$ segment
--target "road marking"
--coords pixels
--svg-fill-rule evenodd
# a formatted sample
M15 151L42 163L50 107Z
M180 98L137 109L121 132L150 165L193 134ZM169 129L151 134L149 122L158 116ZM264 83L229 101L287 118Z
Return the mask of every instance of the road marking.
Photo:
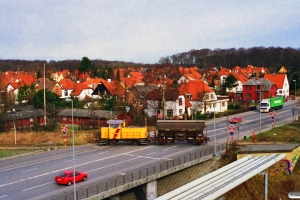
M163 149L163 151L168 150L174 148L176 148L178 146L174 146L169 148Z
M151 155L157 153L155 152L151 153L146 155Z
M4 196L0 196L0 198L6 197L8 195L2 195Z
M27 172L32 171L37 169L38 168L33 168L33 169L22 171L23 172Z
M106 151L105 152L101 152L97 154L102 154L108 152Z
M22 190L23 191L25 191L33 189L46 185L53 183L55 182L53 181L51 182L50 182L43 184L33 187Z

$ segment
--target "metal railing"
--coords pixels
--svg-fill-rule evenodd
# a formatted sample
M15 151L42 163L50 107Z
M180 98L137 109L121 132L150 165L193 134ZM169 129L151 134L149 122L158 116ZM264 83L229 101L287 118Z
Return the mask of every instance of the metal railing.
M145 168L140 169L124 175L118 176L116 178L101 182L94 185L79 189L76 190L77 195L77 199L83 199L109 190L117 187L143 178L163 171L177 166L200 158L208 155L212 155L214 151L214 147L209 147L209 148L196 151L187 155L178 157L171 160L162 162ZM67 193L61 196L53 198L52 200L74 200L73 192ZM217 144L217 152L224 151L227 147L227 143Z

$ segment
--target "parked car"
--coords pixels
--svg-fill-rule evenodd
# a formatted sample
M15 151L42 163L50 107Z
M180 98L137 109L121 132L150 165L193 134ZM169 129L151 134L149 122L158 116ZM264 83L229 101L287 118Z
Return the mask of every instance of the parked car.
M230 121L230 123L241 123L242 122L242 118L237 116L235 117L233 117Z
M60 175L55 176L55 181L57 184L72 185L74 182L73 171L69 170L66 170L62 172L58 174ZM77 182L82 181L86 181L88 177L88 174L84 172L81 172L75 171L75 181Z

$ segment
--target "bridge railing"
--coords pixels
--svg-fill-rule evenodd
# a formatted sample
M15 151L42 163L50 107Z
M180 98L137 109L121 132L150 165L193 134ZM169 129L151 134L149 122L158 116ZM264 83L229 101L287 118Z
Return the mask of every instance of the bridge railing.
M83 199L109 190L126 184L143 178L163 171L177 166L186 163L200 158L208 155L212 155L214 151L213 146L208 148L199 150L189 154L172 159L173 160L164 161L155 165L154 165L134 171L133 172L118 176L116 178L112 179L102 182L83 188L76 190L77 195L77 199ZM53 198L53 200L73 200L74 196L73 192L61 196ZM222 151L226 149L227 145L226 143L217 145L217 152Z

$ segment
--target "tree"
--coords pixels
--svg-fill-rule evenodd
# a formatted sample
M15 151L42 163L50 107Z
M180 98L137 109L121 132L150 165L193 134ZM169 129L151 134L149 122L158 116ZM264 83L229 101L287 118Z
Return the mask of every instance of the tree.
M24 101L28 102L32 102L31 101L36 91L35 86L36 85L32 84L29 86L25 84L23 86L19 87L18 93L17 96L17 100L19 103L23 103Z
M41 78L42 77L40 69L37 74L37 79Z
M46 99L46 104L50 106L51 106L55 105L56 107L60 105L60 101L61 101L58 95L57 94L50 91L46 89L45 93ZM44 106L44 89L37 91L33 97L32 102L33 100L33 105L37 108L43 108Z
M225 79L225 81L222 85L222 91L223 95L226 94L226 91L228 88L229 92L234 88L238 86L238 83L236 78L231 74Z
M93 72L95 71L95 67L94 65L89 58L85 56L86 57L83 57L78 70L82 73L86 74L84 73L88 72Z

